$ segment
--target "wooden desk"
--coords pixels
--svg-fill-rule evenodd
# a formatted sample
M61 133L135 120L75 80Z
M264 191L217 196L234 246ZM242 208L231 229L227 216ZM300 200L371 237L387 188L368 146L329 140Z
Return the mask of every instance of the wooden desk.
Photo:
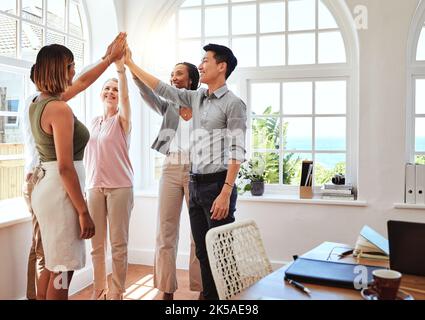
M349 289L310 284L305 282L305 286L311 290L311 295L309 296L284 282L284 272L290 266L285 266L265 277L243 292L233 297L232 300L329 300L361 300L362 298L359 291ZM301 257L305 258L337 261L343 263L357 263L365 265L388 267L388 262L365 259L357 259L351 256L338 260L338 254L344 251L351 246L336 243L326 242ZM425 300L425 277L403 275L401 289L410 294L417 300Z

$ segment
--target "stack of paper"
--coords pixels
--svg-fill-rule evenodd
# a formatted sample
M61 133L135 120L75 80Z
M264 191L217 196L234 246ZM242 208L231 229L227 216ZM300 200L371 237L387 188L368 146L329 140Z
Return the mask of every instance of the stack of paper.
M355 198L353 192L353 187L351 184L343 185L325 184L322 188L322 199L335 200L355 200Z

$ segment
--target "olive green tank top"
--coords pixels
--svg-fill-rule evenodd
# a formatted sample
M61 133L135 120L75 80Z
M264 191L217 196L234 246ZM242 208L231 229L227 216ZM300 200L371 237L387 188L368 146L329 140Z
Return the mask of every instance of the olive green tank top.
M31 104L29 111L29 117L31 126L31 130L33 135L37 150L39 153L41 162L48 162L57 161L57 157L55 147L53 135L48 134L41 128L41 118L47 104L53 101L60 101L58 97L53 97ZM89 140L90 136L88 129L74 116L74 132L73 141L74 161L79 161L83 160L85 148Z

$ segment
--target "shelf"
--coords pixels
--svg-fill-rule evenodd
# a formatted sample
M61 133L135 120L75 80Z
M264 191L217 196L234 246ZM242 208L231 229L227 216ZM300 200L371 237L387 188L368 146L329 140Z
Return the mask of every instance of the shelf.
M363 207L367 206L367 201L351 200L327 200L319 198L307 199L300 199L298 195L284 195L270 194L266 194L259 197L248 195L239 196L237 201L245 202L263 202L297 204L320 205L331 205Z
M358 200L327 200L319 198L307 199L300 199L298 194L296 195L285 195L269 193L259 197L251 195L247 193L247 194L238 196L238 202L249 202L272 203L301 204L308 205L348 206L355 207L367 207L367 202ZM135 197L150 198L158 198L158 190L150 188L146 190L140 190L135 192Z
M410 209L421 210L425 209L425 204L413 204L399 203L395 203L394 206L394 208L399 209Z

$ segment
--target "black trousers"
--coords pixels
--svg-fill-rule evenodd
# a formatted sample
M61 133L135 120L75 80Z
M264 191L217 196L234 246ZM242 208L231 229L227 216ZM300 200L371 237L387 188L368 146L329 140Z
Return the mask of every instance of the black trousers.
M200 262L201 273L203 286L203 295L208 300L218 300L218 295L210 267L206 247L205 237L209 229L235 222L234 214L236 210L237 192L236 185L233 190L230 199L229 214L226 219L219 221L211 219L211 209L214 202L221 192L225 181L225 177L221 181L213 182L202 182L190 181L189 188L190 197L189 206L189 213L192 233L196 247L196 255Z

